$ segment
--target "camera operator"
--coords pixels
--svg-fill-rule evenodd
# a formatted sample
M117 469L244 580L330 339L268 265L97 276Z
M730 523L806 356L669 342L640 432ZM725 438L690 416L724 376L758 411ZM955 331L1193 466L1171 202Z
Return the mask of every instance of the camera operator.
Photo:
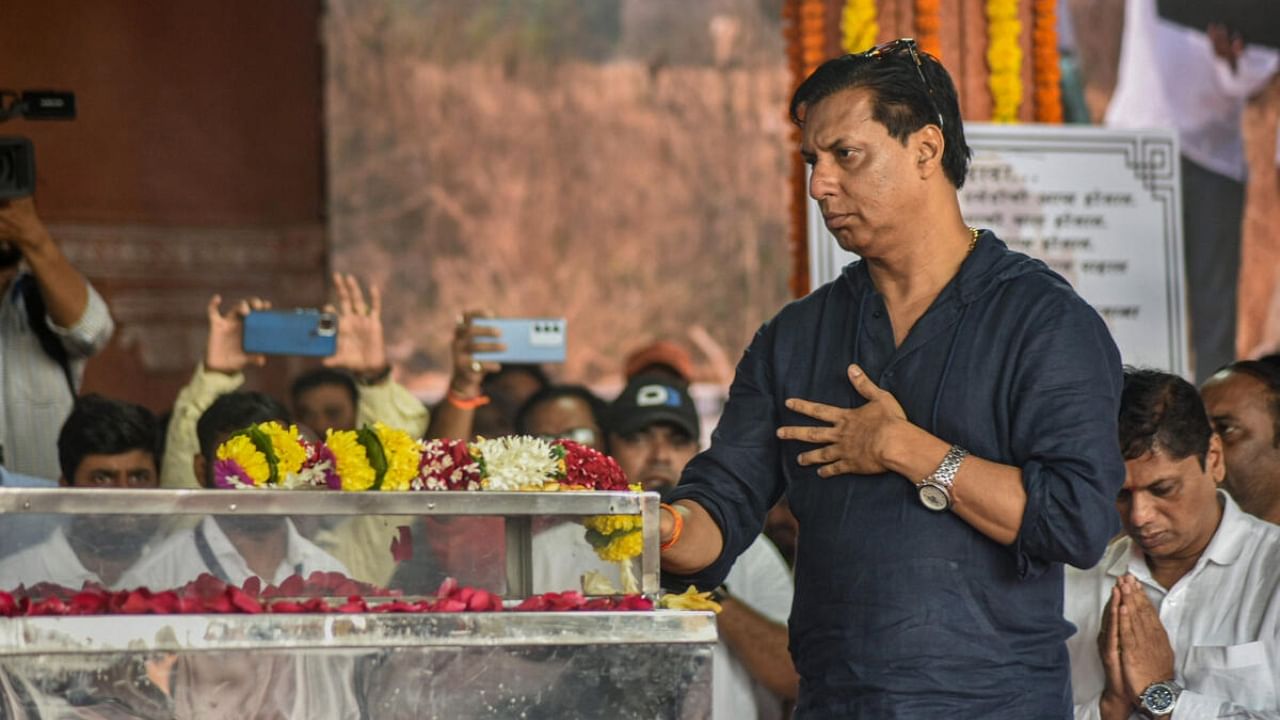
M31 197L0 201L0 400L0 463L8 471L49 479L60 476L56 438L73 405L87 359L105 347L115 329L105 302L62 252L38 216Z

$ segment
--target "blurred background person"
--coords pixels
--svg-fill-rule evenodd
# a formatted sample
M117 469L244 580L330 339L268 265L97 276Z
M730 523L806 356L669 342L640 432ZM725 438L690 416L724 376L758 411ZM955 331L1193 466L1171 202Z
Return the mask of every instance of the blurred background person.
M33 200L29 197L0 201L0 464L8 471L52 480L61 474L55 440L72 406L82 380L86 360L106 346L115 327L104 299L65 256L37 214Z
M159 487L157 453L160 437L156 417L143 406L108 399L95 394L79 398L58 435L57 445L61 468L60 484L69 488L145 489ZM47 540L0 561L0 588L7 589L47 582L78 590L88 581L110 588L120 587L121 576L143 556L159 525L160 515L76 515L68 517L65 524L54 528Z
M1261 361L1237 361L1226 366L1213 375L1202 387L1200 392L1214 428L1222 442L1226 476L1223 486L1244 511L1273 523L1280 523L1280 366Z

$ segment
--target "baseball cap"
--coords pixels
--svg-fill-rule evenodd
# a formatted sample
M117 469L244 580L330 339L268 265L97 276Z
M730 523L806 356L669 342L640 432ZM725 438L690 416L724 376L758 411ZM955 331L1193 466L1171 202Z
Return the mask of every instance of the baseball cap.
M630 379L622 392L610 405L609 420L609 429L621 435L635 433L661 422L669 423L685 431L693 438L698 438L700 433L700 419L686 384L674 382L664 376L642 375Z

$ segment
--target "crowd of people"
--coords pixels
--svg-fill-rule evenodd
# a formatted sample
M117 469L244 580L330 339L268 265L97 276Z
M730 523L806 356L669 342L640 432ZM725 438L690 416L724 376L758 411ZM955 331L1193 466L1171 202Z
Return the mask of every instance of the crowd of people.
M694 366L684 349L666 340L633 351L626 361L627 387L610 403L585 386L555 384L542 366L480 362L474 355L502 347L478 311L460 315L451 342L452 370L446 397L432 410L391 377L382 330L380 292L348 275L334 275L338 324L336 353L292 381L286 401L244 388L247 375L269 358L244 352L241 340L246 316L272 307L269 301L252 296L224 309L221 296L210 298L205 355L163 419L139 405L78 391L85 360L111 337L111 316L96 290L63 259L54 276L29 254L57 251L28 200L0 207L0 249L6 250L1 329L30 343L5 343L5 458L3 486L211 489L216 449L235 432L257 422L295 423L312 438L377 422L423 438L493 437L514 434L573 441L612 454L628 477L652 491L668 494L699 449L702 423L689 390ZM0 524L0 585L9 590L49 583L77 590L87 583L112 589L181 587L206 573L235 586L254 578L272 585L317 571L342 573L360 581L416 593L431 593L446 576L499 590L505 582L503 519L421 516L410 527L414 551L402 562L389 549L407 520L402 516L311 517L223 515L185 519L143 515L17 516ZM715 718L780 717L797 695L797 676L786 649L792 585L790 570L776 546L760 538L715 593L723 610L713 669ZM534 538L536 592L577 590L583 571L605 570L576 523L546 522ZM80 306L31 316L29 288L64 282L77 284ZM60 357L31 337L46 327L65 349ZM9 384L13 367L43 383ZM15 396L51 412L25 415ZM587 552L566 553L575 543ZM34 232L44 245L25 239Z

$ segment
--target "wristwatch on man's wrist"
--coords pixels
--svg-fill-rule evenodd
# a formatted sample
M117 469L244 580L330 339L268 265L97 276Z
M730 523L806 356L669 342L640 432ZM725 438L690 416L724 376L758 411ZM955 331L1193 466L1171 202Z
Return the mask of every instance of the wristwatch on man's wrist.
M1183 688L1172 679L1152 683L1139 695L1138 702L1139 706L1147 716L1157 718L1172 716Z
M927 509L939 512L947 510L951 505L951 489L958 471L963 460L969 453L958 445L952 445L938 467L933 473L916 484L920 501Z

